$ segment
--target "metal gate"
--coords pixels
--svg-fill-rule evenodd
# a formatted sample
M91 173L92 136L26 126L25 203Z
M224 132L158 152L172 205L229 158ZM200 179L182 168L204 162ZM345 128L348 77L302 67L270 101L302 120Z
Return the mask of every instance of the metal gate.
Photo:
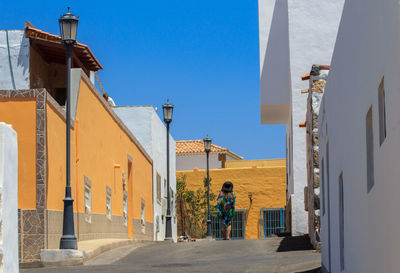
M232 219L232 226L231 239L236 240L241 239L245 239L246 237L245 233L246 233L245 227L246 225L245 213L245 209L237 209L239 210L235 210L235 214L233 218ZM223 221L218 215L218 213L213 213L211 215L212 237L218 240L224 239L223 238L223 234L222 229L223 225Z
M266 238L271 236L271 234L277 234L281 233L285 231L285 209L283 208L263 208L260 212L260 223L261 229L260 227L260 232L263 232L263 237Z

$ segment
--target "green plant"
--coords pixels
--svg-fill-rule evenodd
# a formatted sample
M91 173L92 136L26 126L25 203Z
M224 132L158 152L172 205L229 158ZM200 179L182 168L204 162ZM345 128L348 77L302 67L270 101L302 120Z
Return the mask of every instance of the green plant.
M179 205L178 216L180 224L181 235L188 235L192 237L198 238L202 238L206 236L207 202L207 180L208 179L204 178L203 183L204 187L196 190L191 190L187 189L186 179L186 175L181 175L183 176L177 178L177 201ZM210 190L210 212L215 211L215 206L211 204L216 200L216 195ZM210 187L211 185L211 177L210 179Z

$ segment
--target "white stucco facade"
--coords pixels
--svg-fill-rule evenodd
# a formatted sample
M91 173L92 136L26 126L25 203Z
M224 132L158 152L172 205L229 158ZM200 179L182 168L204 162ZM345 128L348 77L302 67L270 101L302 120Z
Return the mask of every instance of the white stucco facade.
M307 183L306 158L306 132L304 127L299 127L299 123L305 122L306 116L306 105L307 95L302 94L300 90L308 88L308 81L302 82L301 76L308 73L310 68L314 64L330 64L344 2L343 0L259 0L260 67L261 71L260 82L260 100L261 120L262 124L286 124L287 161L288 183L287 199L291 201L291 227L292 235L300 235L308 232L307 223L307 214L304 208L304 188Z
M166 127L159 117L157 113L152 106L122 106L120 107L113 107L114 111L124 123L132 132L153 160L153 196L154 210L153 214L154 218L154 240L161 241L165 239L166 208L167 204L166 200L167 194L166 184L167 174ZM175 141L170 134L170 186L173 193L171 197L172 232L174 241L177 241L177 236L176 203L175 199L176 195L176 168ZM161 178L161 203L157 199L157 173Z
M322 197L321 206L325 206L325 213L321 214L322 261L325 272L371 273L382 272L394 273L399 271L398 257L400 238L397 234L400 223L399 212L400 172L398 165L400 157L400 109L398 105L400 98L400 38L399 1L352 0L346 2L333 56L331 68L320 111L319 124L320 166L324 168L325 178L321 180ZM380 134L382 127L379 101L379 94L383 78L384 100L386 120L386 136L381 144ZM372 187L368 187L368 182L373 177L374 182ZM344 195L341 203L341 191Z
M201 153L197 154L187 155L183 156L177 155L176 160L177 171L192 170L195 168L202 169L206 169L206 154L204 153ZM221 161L218 160L218 153L210 153L209 158L209 168L212 169L217 169L221 168Z
M0 30L0 89L8 90L17 89L29 89L29 39L25 37L25 33L24 30Z
M0 263L0 272L19 272L18 243L18 159L17 136L16 132L12 128L12 127L4 123L0 123L0 190L1 200L0 217L1 221L0 238L0 248L2 256Z
M207 164L206 159L206 153L192 153L194 154L177 155L176 158L176 165L177 171L179 171L192 170L196 168L201 169L206 169ZM218 152L210 152L209 157L209 168L212 169L217 169L222 168L222 163L223 162L218 159ZM238 160L238 158L230 156L229 154L226 154L226 160L229 161L234 160Z

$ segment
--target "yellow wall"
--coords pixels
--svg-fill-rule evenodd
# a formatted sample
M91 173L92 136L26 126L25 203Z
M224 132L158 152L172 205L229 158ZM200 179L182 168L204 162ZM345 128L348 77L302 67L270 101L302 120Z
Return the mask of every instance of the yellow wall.
M122 172L128 173L128 155L133 159L133 175L132 179L133 203L133 218L140 219L141 198L145 199L146 205L146 221L153 222L152 171L152 164L139 149L133 141L112 116L107 108L83 78L80 84L80 89L76 115L78 123L71 131L71 180L72 194L75 201L74 208L79 207L79 212L84 212L84 175L91 179L92 185L92 213L105 214L106 210L106 185L112 189L112 215L123 216L123 191ZM65 121L48 102L47 106L48 132L48 183L47 206L48 210L63 210L62 198L64 194L65 176ZM78 155L75 148L76 139L78 144ZM78 189L78 198L76 198L76 189Z
M284 207L286 202L286 168L282 166L280 167L250 168L210 169L211 185L211 189L213 193L218 194L224 182L228 180L234 184L234 192L237 198L236 205L236 209L246 209L246 239L252 239L259 238L260 208L267 208ZM191 171L180 171L176 173L178 179L182 174L187 176L186 180L188 189L196 189L203 186L203 180L206 175L206 170L193 170ZM251 204L248 195L250 191L253 197L253 201Z
M8 98L6 99L0 99L0 121L12 125L14 130L17 132L18 142L18 207L25 209L36 209L36 126L36 98Z
M267 160L238 160L226 161L225 166L225 168L232 168L251 167L255 166L258 167L262 167L281 166L286 166L286 159L269 159Z
M47 209L63 211L63 199L65 195L66 171L65 167L66 149L66 137L65 128L66 126L64 117L47 101L46 109L47 117L47 157L48 161L47 166ZM73 128L71 134L71 183L72 195L75 200L74 208L76 205L75 162L74 163L75 155L75 139L74 137L75 133Z

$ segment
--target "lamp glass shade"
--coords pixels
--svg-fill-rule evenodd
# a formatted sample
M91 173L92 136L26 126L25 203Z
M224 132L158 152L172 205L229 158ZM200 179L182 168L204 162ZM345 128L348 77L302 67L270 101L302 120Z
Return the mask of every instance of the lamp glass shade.
M208 137L207 137L203 140L204 144L204 148L206 152L209 152L211 150L211 146L212 140Z
M70 13L68 9L68 13L65 14L59 18L60 30L61 38L63 42L68 44L72 44L76 42L77 32L77 30L79 18Z
M166 123L170 123L172 120L173 110L174 106L167 101L168 102L163 105L163 110L164 120Z

